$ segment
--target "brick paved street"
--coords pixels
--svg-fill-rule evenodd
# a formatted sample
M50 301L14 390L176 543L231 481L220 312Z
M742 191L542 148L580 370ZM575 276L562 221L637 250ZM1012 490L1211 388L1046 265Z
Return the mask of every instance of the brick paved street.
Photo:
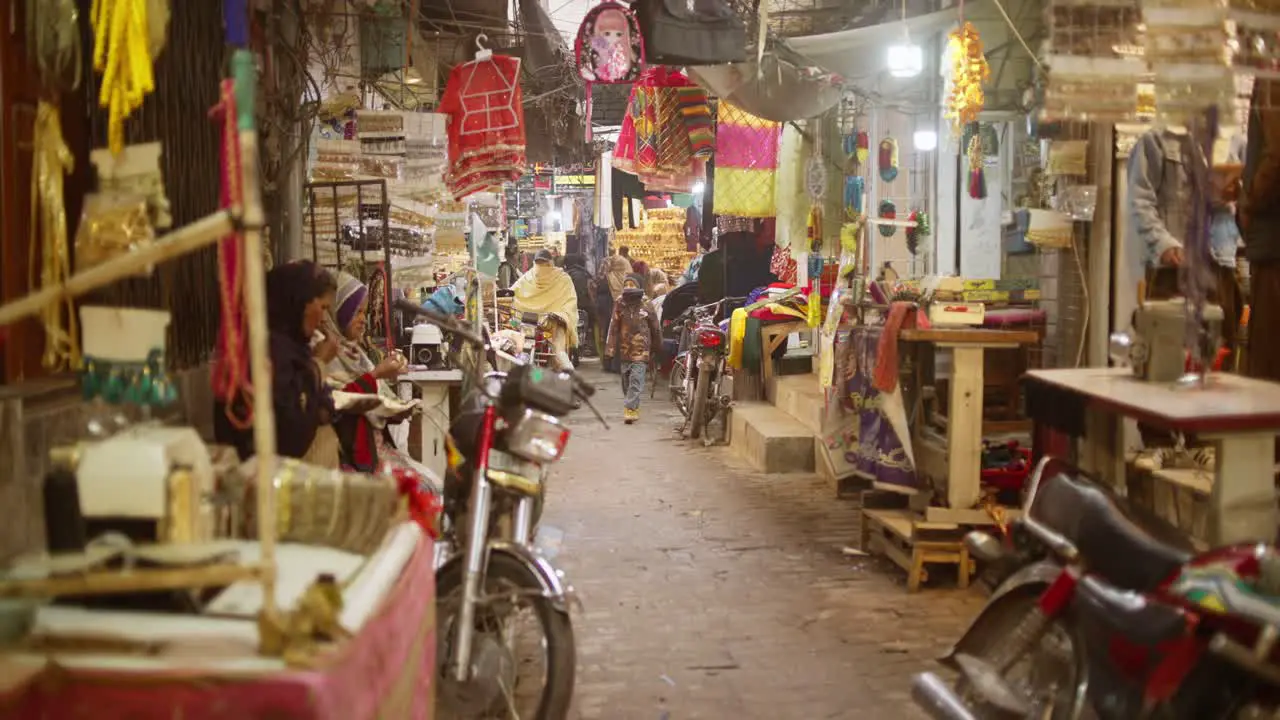
M734 464L726 448L707 449L675 437L676 415L668 401L646 398L639 425L623 426L617 377L587 370L601 389L597 402L614 428L606 432L585 409L571 420L575 435L550 487L545 525L564 533L556 559L580 592L586 611L574 618L580 658L575 717L584 720L684 720L694 718L801 720L824 718L904 719L921 717L908 700L909 679L951 642L982 601L977 592L931 587L916 595L905 594L902 573L880 561L842 553L859 538L856 502L836 499L824 482L810 475L761 476Z

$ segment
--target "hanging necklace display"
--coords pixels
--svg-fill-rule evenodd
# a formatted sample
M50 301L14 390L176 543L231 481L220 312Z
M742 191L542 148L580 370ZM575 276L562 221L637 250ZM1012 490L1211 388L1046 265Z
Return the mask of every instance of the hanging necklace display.
M984 153L981 133L974 133L970 139L967 151L968 165L970 173L968 187L968 192L971 198L984 200L987 196L987 192L984 168Z
M53 105L42 100L37 106L35 126L33 130L32 201L32 219L29 252L29 281L32 288L50 288L61 286L71 274L64 199L64 176L71 171L74 160L70 149L63 140L59 110ZM49 303L41 313L45 335L45 349L41 362L47 369L58 370L72 366L79 361L78 335L72 300L68 295L64 303ZM39 284L35 281L39 262Z
M899 158L897 141L892 136L880 141L878 157L879 176L883 182L893 182L899 175Z
M1113 0L1050 0L1047 11L1048 39L1045 63L1048 69L1045 82L1043 115L1045 119L1115 122L1134 122L1140 119L1139 79L1146 75L1146 66L1141 57L1142 15L1137 1L1118 3Z
M878 216L882 219L889 220L893 220L897 217L895 204L891 201L886 199L881 201L878 206ZM891 237L896 233L896 225L885 223L887 224L878 224L878 229L881 235L886 238Z
M1199 118L1206 107L1212 105L1227 114L1232 113L1235 96L1235 75L1232 69L1233 56L1230 47L1237 42L1228 26L1228 10L1222 3L1209 0L1184 0L1174 3L1145 0L1143 4L1143 21L1145 26L1143 59L1154 69L1154 99L1158 121L1172 124L1184 124Z
M83 334L84 357L81 372L82 394L86 400L100 399L110 404L128 404L146 407L170 406L177 398L176 388L167 375L164 366L165 335L170 322L170 315L167 311L125 308L85 306L80 308L80 318Z
M217 344L217 359L212 368L214 396L223 403L225 415L232 426L242 430L250 428L253 420L252 385L249 379L248 364L247 331L243 292L243 234L233 232L218 243L220 322ZM221 124L220 163L220 205L225 208L238 206L243 200L236 99L233 80L224 80L221 87L221 100L210 112L211 117Z
M113 153L120 153L125 146L124 121L154 89L153 58L160 50L154 38L164 36L163 26L167 23L167 5L153 0L94 0L91 17L94 34L94 69L102 74L98 100L101 107L109 109L108 146Z

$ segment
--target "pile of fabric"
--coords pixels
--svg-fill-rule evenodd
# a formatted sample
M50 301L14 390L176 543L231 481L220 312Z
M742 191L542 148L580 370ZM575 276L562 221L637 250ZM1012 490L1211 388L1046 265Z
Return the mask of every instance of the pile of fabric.
M685 74L657 65L644 71L634 85L614 153L613 166L638 177L648 191L690 193L695 184L706 180L706 162L715 149L715 137L707 92L692 83Z
M522 92L520 85L520 62L518 58L494 55L458 65L451 71L439 111L449 116L449 170L445 183L456 201L470 195L517 179L523 175L526 164L526 142Z

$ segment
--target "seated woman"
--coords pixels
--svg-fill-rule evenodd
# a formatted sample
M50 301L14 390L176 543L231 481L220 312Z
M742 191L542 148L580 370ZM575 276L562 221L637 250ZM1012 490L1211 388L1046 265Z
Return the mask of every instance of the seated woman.
M338 353L326 366L327 381L332 388L346 392L377 396L383 401L381 406L363 414L341 413L336 424L342 448L342 459L345 466L361 472L375 472L382 461L424 473L424 469L394 445L387 426L401 422L413 411L402 402L389 382L407 371L407 361L400 355L390 355L375 364L361 345L366 329L368 300L368 288L355 277L344 272L339 274L336 300L326 321L330 334L339 339Z
M278 266L266 274L270 359L278 454L328 468L339 468L339 443L332 425L335 414L332 396L311 348L311 343L332 303L336 286L331 275L313 263L303 261ZM234 446L243 460L254 454L253 426L239 427L230 420L224 403L215 405L215 437L219 443ZM318 355L331 357L337 348L331 340L318 347ZM247 417L242 407L235 416Z

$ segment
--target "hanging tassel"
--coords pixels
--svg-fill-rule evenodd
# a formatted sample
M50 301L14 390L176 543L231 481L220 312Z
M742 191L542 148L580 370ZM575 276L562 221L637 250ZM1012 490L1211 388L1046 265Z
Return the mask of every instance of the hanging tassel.
M250 428L253 420L253 393L248 371L247 323L244 306L242 261L243 234L232 233L218 242L218 261L221 319L217 342L217 359L212 370L213 389L216 398L224 403L224 412L232 426L242 430ZM239 207L244 199L241 184L240 147L238 128L238 110L234 81L229 79L222 82L222 99L210 112L210 117L221 124L222 142L220 148L220 205L224 208Z
M869 135L864 131L857 131L855 156L859 164L865 164L869 157Z
M879 204L878 209L880 219L892 220L896 219L896 206L891 200L882 200ZM879 225L878 230L883 237L892 237L896 232L897 228L893 225Z
M820 252L822 245L822 227L821 208L814 204L809 211L807 222L807 228L808 248L811 254Z
M975 133L969 142L968 155L970 174L968 189L970 197L976 199L985 199L987 195L984 166L983 148L980 133Z
M863 207L865 184L864 178L860 176L849 176L845 178L844 196L845 214L848 219L852 220L863 213Z
M899 175L898 162L898 146L896 140L890 137L882 141L879 146L878 164L880 177L885 182L893 182Z

